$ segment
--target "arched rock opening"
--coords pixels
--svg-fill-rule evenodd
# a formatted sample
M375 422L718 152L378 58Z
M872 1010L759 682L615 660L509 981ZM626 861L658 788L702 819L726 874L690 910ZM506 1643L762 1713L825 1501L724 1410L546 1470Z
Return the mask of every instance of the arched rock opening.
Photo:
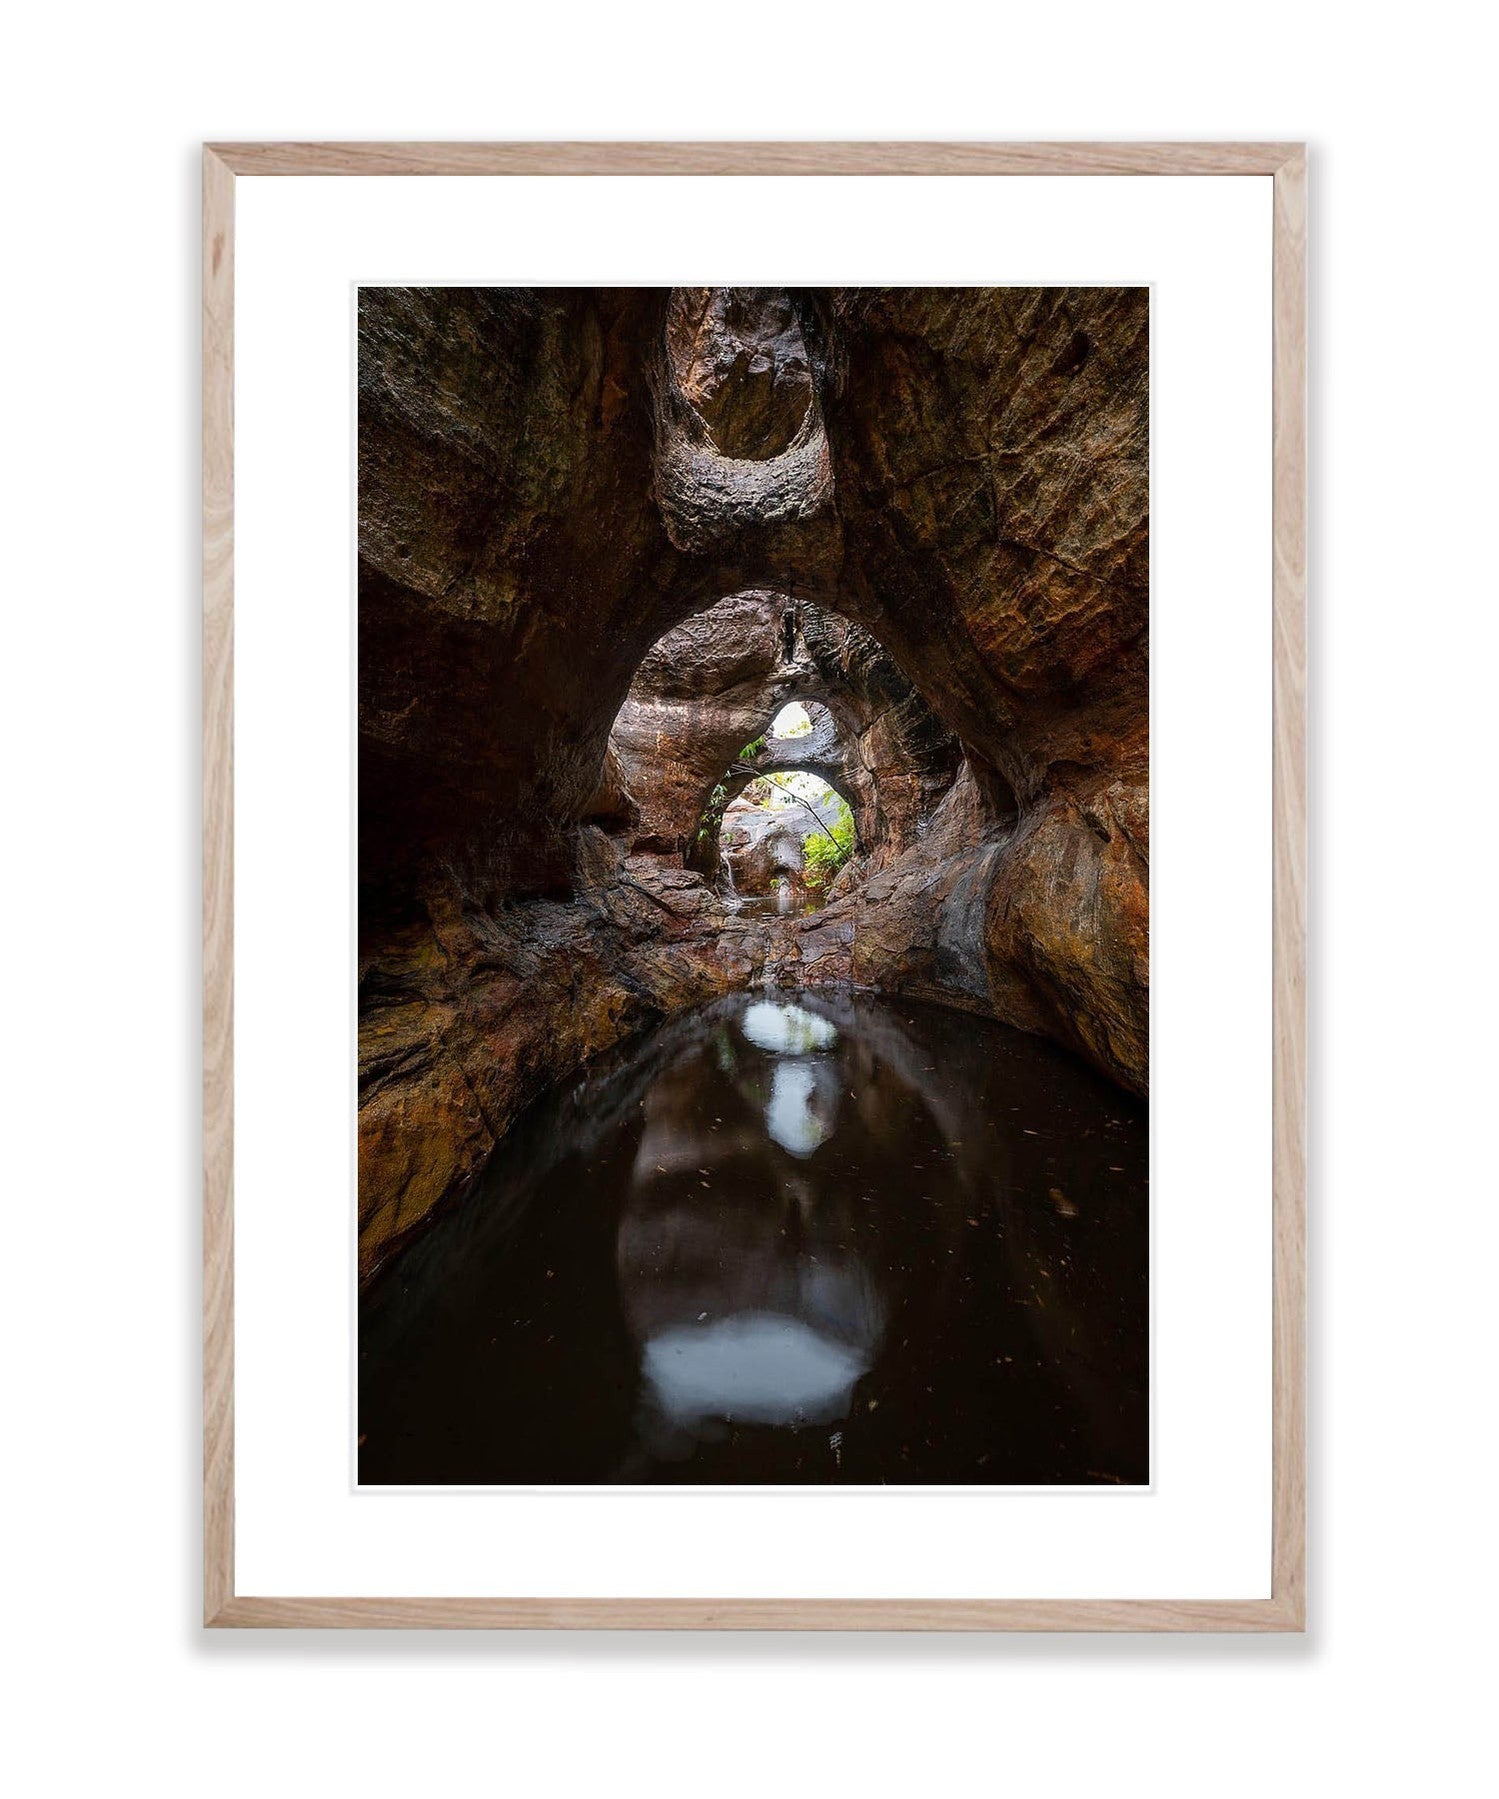
M850 804L837 788L820 775L788 758L786 766L769 775L757 775L739 783L712 823L711 866L727 903L740 914L760 900L773 900L777 915L813 912L831 898L839 879L856 871L857 830Z
M360 1150L361 1265L367 1272L440 1203L466 1191L520 1106L596 1051L656 1016L737 985L849 983L922 994L1050 1034L1132 1089L1145 1090L1148 1001L1146 290L533 290L364 288L359 299ZM773 679L784 696L822 703L875 781L870 807L865 878L810 919L737 921L682 856L704 794L765 724L762 700L729 730L685 733L670 775L641 776L656 733ZM694 644L728 683L703 689Z
M698 854L702 818L710 797L721 786L725 804L753 777L796 766L841 791L853 809L862 854L877 868L910 848L955 778L962 755L958 745L878 643L852 622L779 593L755 591L728 596L664 635L644 658L611 731L610 753L636 813L631 840L634 850L678 856L711 875L712 861ZM807 705L816 723L810 739L782 741L770 735L774 717L792 701Z

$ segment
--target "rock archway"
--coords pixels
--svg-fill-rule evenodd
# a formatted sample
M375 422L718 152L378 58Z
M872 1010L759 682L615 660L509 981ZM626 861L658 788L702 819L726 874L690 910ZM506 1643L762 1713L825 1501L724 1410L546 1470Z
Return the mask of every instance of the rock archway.
M909 848L955 778L961 756L960 747L877 642L852 622L775 592L754 591L729 596L665 635L642 661L609 740L613 765L635 808L634 848L690 858L709 796L720 787L727 803L755 776L797 767L842 792L854 810L860 847L876 868ZM782 742L770 734L774 717L792 701L807 705L815 723L811 739Z
M727 901L740 914L760 900L773 899L779 916L813 911L829 898L836 881L846 886L860 865L857 855L858 839L850 805L839 789L789 756L783 768L773 771L775 780L759 776L740 782L713 823L713 841L695 844L692 864L716 878Z
M360 299L360 1264L367 1273L442 1203L466 1192L521 1105L596 1051L663 1013L738 985L850 983L921 994L1050 1034L1135 1091L1147 1087L1148 950L1146 290L618 290L362 289ZM854 888L807 920L736 920L685 856L704 796L763 730L771 692L825 706L867 854Z

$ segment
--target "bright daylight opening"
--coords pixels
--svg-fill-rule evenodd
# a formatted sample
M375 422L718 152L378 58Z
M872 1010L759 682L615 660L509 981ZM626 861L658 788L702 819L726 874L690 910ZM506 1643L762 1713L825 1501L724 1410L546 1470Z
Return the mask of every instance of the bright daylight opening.
M811 720L804 706L799 702L791 702L778 713L771 727L771 736L777 739L794 738L809 734L812 729Z
M855 852L855 834L851 809L840 794L820 778L803 772L775 772L754 778L722 814L720 857L727 886L740 910L772 909L780 913L812 911L824 903L838 874Z
M364 285L358 302L360 963L358 1410L319 1449L343 1458L354 1435L361 1488L392 1491L905 1486L907 1492L1145 1487L1151 1477L1148 943L1150 296L1148 287L533 289Z

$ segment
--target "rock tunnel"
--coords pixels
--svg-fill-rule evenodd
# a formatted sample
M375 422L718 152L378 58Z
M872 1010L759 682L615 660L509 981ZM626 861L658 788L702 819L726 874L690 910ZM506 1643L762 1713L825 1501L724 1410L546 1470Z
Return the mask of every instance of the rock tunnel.
M858 990L911 996L1044 1035L1131 1093L1148 1090L1147 296L1145 290L503 290L363 289L359 305L359 1209L361 1274L369 1275L474 1183L519 1112L540 1094L642 1026L740 988ZM745 916L697 844L711 796L790 768L812 772L847 799L857 851L816 911ZM801 744L777 741L769 727L794 702L812 723Z

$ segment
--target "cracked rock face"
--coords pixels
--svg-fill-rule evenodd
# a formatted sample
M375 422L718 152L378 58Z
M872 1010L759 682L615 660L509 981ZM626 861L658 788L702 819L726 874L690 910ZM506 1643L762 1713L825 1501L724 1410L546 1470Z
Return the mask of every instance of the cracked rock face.
M462 1198L520 1106L609 1043L676 1008L748 983L857 984L923 995L1048 1033L1136 1092L1148 1087L1148 297L1145 290L613 290L362 289L359 316L360 1267L371 1271L442 1205ZM798 752L852 804L861 852L820 912L792 919L734 917L706 873L686 864L706 796L721 779L733 791ZM817 709L815 743L738 758L791 698Z

